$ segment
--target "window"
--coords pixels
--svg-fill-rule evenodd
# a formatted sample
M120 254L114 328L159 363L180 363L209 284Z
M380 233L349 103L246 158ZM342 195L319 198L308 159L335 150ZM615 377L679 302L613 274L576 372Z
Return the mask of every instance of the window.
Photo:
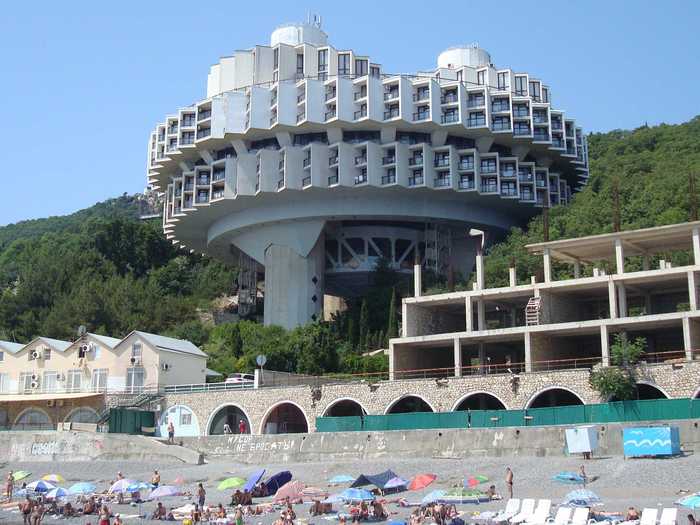
M58 373L54 371L46 371L43 375L43 383L42 387L44 392L56 392L58 389Z
M0 361L1 363L4 359L4 352L1 352L0 350Z
M303 53L300 53L296 55L296 71L297 77L303 77L304 73L304 57Z
M497 162L495 158L489 158L485 159L481 159L480 166L482 173L496 173L497 169Z
M144 384L145 376L145 372L144 368L140 367L131 367L127 369L127 380L126 384L127 392L136 393L142 391Z
M371 66L370 69L370 74L372 77L379 78L380 76L380 68L377 66Z
M0 373L0 392L5 393L9 391L9 374L5 373Z
M78 392L81 390L82 382L82 371L79 369L72 369L67 372L66 381L66 392Z
M328 64L328 49L318 50L318 76L319 80L327 80Z
M485 83L485 75L486 71L484 70L482 70L477 72L477 84L480 85L484 85Z
M530 83L529 81L529 93L533 100L538 101L540 100L540 82L535 81L531 81Z
M98 419L97 413L93 410L84 406L73 411L66 420L67 422L78 423L96 423Z
M107 383L108 369L103 368L101 369L94 369L92 373L91 382L91 390L94 392L100 392L106 390Z
M350 75L350 53L343 53L338 55L338 75Z
M142 355L142 347L141 343L134 343L132 346L131 357L137 359L141 359Z
M548 88L543 87L542 90L542 102L546 102L545 103L549 102L549 92Z
M527 96L526 80L526 76L515 76L515 94L518 96Z
M366 76L368 72L368 61L365 59L355 59L355 76L361 77L362 76Z
M180 425L184 426L185 425L191 425L192 423L192 413L183 409L182 409L180 413Z
M43 359L46 360L50 360L51 356L51 350L48 348L44 348L44 349L39 351L43 352Z
M273 51L273 69L276 70L279 68L279 48L275 48Z
M44 429L53 428L49 418L45 412L35 409L29 409L24 412L21 415L17 420L14 426L19 429L29 428Z
M32 386L33 378L34 376L32 372L21 372L19 378L19 388L21 392L26 393L32 390Z
M500 90L506 90L507 88L507 72L499 72L497 75L497 88Z

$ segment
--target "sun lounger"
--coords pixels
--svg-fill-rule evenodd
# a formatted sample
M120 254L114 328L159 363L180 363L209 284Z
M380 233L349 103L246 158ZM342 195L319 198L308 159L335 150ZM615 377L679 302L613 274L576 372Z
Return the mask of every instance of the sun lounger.
M590 509L586 507L582 507L574 509L573 516L571 521L571 525L587 525L590 512Z
M573 508L563 506L558 508L554 518L548 520L548 523L555 525L568 525L571 519L572 513Z
M521 523L526 521L533 515L535 508L535 500L528 498L522 500L522 506L519 513L514 516L510 519L510 523L515 524Z
M677 525L677 518L678 508L664 508L662 511L661 516L659 520L659 525Z
M654 508L644 508L641 517L640 521L640 525L656 525L658 512L658 509Z
M532 515L523 522L529 525L542 525L546 523L550 516L551 504L551 500L547 499L541 499L538 503L536 508Z
M493 519L493 521L498 522L507 522L511 518L517 514L520 507L520 499L516 498L512 498L508 500L508 501L504 510L498 513Z

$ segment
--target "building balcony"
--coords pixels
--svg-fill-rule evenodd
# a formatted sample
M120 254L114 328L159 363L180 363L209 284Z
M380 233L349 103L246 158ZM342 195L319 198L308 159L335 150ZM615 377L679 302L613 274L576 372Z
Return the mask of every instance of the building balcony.
M277 183L277 188L278 190L283 188L285 186L285 182L283 177L282 179L279 179Z
M194 115L192 115L187 117L183 117L181 121L181 127L193 127L195 124L195 119Z
M457 103L458 101L458 95L455 93L451 93L445 95L441 97L440 102L441 100L441 104L448 104Z
M200 109L197 115L197 121L200 121L205 120L211 117L211 110L209 109Z
M325 112L325 120L329 120L336 117L336 109L332 109L332 110Z
M200 186L208 186L210 183L209 177L201 177L197 179L197 185Z
M361 118L367 117L367 109L365 108L354 112L354 120L357 120Z
M208 137L211 135L211 129L209 128L202 128L204 129L199 129L197 132L197 139Z
M467 102L467 107L470 108L475 108L484 107L485 105L485 98L483 97L469 97L468 101Z
M535 133L533 137L533 141L548 142L550 139L549 134L547 133Z
M305 157L302 162L302 165L304 169L310 167L311 159L310 157Z
M367 176L366 172L361 174L354 177L354 185L358 185L363 184L367 182Z
M473 190L475 187L474 180L470 178L461 178L458 183L459 190L460 189Z
M186 136L188 137L183 136L180 140L180 144L181 146L190 145L194 144L194 138L192 137Z
M361 91L359 92L355 92L353 96L354 100L357 101L363 99L367 97L367 92L365 91Z
M493 104L492 107L492 112L495 113L499 113L510 112L510 105L508 104Z
M481 118L475 119L470 118L467 122L467 127L472 128L478 127L482 127L486 126L486 122L485 118Z
M408 162L409 166L422 166L423 164L423 156L421 155L414 155L413 157L409 158Z
M558 121L553 119L551 122L551 126L552 130L557 131L561 131L562 129L562 125L561 121Z
M429 98L429 91L425 90L427 91L420 91L416 93L413 94L412 98L414 102L420 102L427 101Z
M224 190L217 190L212 193L212 199L220 199L224 198Z
M194 184L191 182L189 182L184 185L184 191L192 191L194 188Z
M329 166L333 166L338 164L338 155L334 155L329 158Z
M201 204L208 203L209 201L208 195L198 195L196 198L196 202L197 204Z
M215 182L219 181L223 181L225 178L225 171L216 171L213 173L212 180Z
M433 183L434 187L450 187L451 185L451 178L452 177L449 176L445 177L439 177L435 178Z
M392 156L386 156L382 158L382 165L384 165L384 166L393 164L397 161L396 160L395 156L391 155Z
M429 112L425 111L427 112L421 112L413 113L413 121L423 121L429 119L430 115Z
M311 177L309 176L302 178L302 187L305 188L311 186Z
M447 113L442 115L441 118L441 122L442 124L459 122L459 116L456 112L454 113Z
M512 179L516 178L516 171L513 169L509 169L505 170L502 170L500 176L504 179Z
M305 112L301 112L303 113L298 113L296 119L297 123L301 122L302 121L306 118Z
M336 98L337 93L336 90L332 90L325 93L325 101L329 101Z
M506 187L502 186L501 189L501 195L505 197L519 197L518 192L516 187Z
M297 95L297 103L299 104L303 102L304 102L305 98L305 93L301 93Z
M488 181L490 182L482 182L480 191L482 192L480 193L497 193L498 191L497 183L495 182L496 181L492 182Z
M434 162L434 167L449 167L450 165L450 161L449 156L446 156L442 157L435 157Z
M534 199L534 193L530 190L521 188L520 193L520 199L522 200L529 201L533 201Z
M328 184L329 186L333 186L338 184L338 176L339 175L335 174L328 177Z
M564 149L565 147L564 143L562 139L553 139L552 142L552 147L555 148Z
M472 171L476 168L473 161L460 161L458 165L458 169L460 170L467 171Z
M384 185L392 184L396 183L396 173L391 173L393 174L389 174L382 176L381 180L381 184Z
M392 109L388 111L384 111L384 120L388 120L390 119L399 117L399 110L397 109Z
M367 163L367 159L366 155L359 155L361 156L356 156L354 159L355 166L365 165Z
M531 132L529 128L519 127L515 127L513 131L513 135L518 136L526 136L531 135Z
M408 180L408 184L410 187L423 185L424 183L424 177L422 176L410 176Z
M397 90L390 90L392 91L385 92L384 95L384 101L390 101L398 98L399 96L399 91Z

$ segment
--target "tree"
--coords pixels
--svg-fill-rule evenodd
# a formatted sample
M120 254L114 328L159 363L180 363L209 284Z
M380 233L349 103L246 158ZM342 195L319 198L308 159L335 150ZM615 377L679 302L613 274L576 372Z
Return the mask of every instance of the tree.
M369 333L369 314L368 309L367 300L366 298L362 300L360 312L359 329L359 336L358 347L361 353L363 351L367 348Z
M388 339L397 337L398 333L396 305L396 295L395 288L392 288L391 293L391 298L389 308L388 317L388 321L386 335L386 340L385 344L389 345L388 344Z
M634 367L645 350L646 344L645 340L641 337L632 341L628 340L627 333L615 334L613 342L610 346L610 358L612 367L605 367L591 373L589 381L592 387L605 399L614 398L618 400L633 399L636 389L636 379Z

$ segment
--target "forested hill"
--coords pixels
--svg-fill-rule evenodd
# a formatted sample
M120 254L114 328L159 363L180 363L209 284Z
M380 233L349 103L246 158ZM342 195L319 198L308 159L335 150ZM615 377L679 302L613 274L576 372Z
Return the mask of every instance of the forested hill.
M549 214L550 240L613 232L613 202L614 188L618 187L620 224L623 230L682 222L690 219L690 174L695 174L696 199L700 183L700 115L688 122L678 125L643 126L632 131L614 131L589 135L590 178L586 187L576 194L571 205L552 208ZM486 275L489 285L505 285L508 281L508 267L511 259L515 258L520 279L536 274L541 264L539 258L528 257L524 248L525 244L543 241L542 217L535 217L525 230L513 229L507 239L491 248L486 259Z

